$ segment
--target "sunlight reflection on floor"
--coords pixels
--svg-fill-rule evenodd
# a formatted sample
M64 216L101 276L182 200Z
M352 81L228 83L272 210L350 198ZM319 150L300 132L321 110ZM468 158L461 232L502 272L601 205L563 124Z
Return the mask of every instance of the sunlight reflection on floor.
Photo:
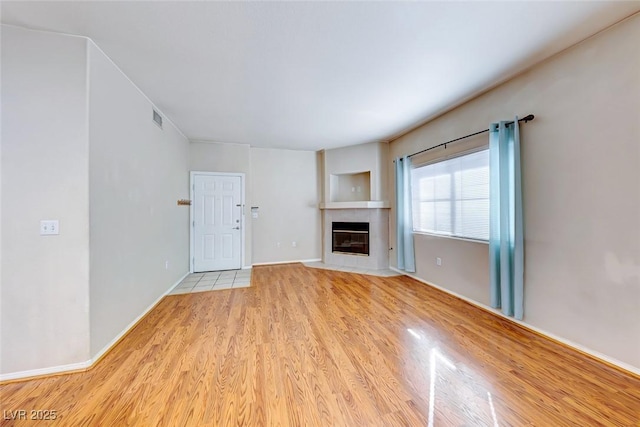
M413 348L424 354L428 350L429 362L428 426L432 427L441 419L453 424L464 423L480 423L495 427L499 425L491 393L482 387L474 378L459 370L455 363L448 357L433 343L429 343L423 331L415 328L406 328L414 343ZM481 390L487 393L485 397Z

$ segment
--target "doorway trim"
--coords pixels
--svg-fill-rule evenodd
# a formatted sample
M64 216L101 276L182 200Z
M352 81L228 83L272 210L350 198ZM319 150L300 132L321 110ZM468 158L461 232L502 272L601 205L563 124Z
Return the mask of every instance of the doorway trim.
M245 216L245 173L212 172L206 171L190 171L190 178L189 187L191 204L189 208L190 213L189 218L189 234L190 238L189 249L189 272L193 274L194 270L195 243L194 240L194 203L193 205L195 189L194 179L196 175L215 176L231 176L240 177L241 183L241 202L242 206L241 225L241 264L240 269L245 268L246 261L245 258L245 223L246 225Z

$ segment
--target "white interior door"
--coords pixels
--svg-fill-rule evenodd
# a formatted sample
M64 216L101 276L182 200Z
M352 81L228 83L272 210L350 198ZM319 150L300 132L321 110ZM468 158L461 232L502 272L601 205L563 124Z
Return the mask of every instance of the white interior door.
M197 272L221 270L238 269L242 267L243 221L243 206L242 175L231 175L193 174L193 218L192 227L193 271Z

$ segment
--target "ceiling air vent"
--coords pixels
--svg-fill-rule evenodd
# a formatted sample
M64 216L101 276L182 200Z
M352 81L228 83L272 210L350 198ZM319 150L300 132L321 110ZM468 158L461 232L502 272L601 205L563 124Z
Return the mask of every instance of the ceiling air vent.
M154 109L153 112L153 120L161 129L163 120L161 115Z

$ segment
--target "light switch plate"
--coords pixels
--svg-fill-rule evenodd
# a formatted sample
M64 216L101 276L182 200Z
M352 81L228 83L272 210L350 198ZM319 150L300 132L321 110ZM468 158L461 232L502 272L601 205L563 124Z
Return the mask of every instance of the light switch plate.
M58 235L59 233L59 221L57 220L41 220L40 223L40 235Z

